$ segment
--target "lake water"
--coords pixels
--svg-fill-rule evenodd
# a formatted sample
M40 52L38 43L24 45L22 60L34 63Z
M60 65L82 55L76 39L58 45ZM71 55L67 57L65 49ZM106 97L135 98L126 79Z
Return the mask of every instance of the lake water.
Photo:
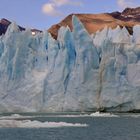
M122 115L118 114L117 116L107 115L98 116L82 115L49 115L51 114L45 115L30 115L22 116L18 115L14 114L16 115L5 116L1 115L0 118L0 140L140 140L140 115L138 114L126 114Z

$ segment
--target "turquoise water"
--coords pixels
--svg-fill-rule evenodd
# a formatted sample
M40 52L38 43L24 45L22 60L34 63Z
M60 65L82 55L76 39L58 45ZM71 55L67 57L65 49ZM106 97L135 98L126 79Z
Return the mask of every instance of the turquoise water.
M140 140L140 116L136 115L132 115L126 114L128 115L124 115L117 117L100 117L80 116L65 116L52 115L54 116L49 115L39 116L34 116L25 118L19 117L15 118L13 119L18 121L27 120L33 121L35 120L39 122L67 122L66 126L57 127L53 126L53 127L40 128L39 126L35 128L30 128L22 127L24 128L8 127L1 127L0 130L0 140ZM81 126L77 127L73 127L75 123L81 124ZM70 128L67 124L74 124ZM87 126L82 126L82 124L87 124ZM7 119L10 120L14 120L10 118L9 118Z

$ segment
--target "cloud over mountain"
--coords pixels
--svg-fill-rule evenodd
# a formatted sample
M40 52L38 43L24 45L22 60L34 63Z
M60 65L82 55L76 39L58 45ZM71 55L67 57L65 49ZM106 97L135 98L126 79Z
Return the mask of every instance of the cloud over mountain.
M68 0L50 0L49 2L44 4L42 7L42 12L47 15L52 16L59 16L63 15L63 12L61 11L61 7L66 5L73 6L81 6L82 4L82 2L78 1L70 0L72 1Z

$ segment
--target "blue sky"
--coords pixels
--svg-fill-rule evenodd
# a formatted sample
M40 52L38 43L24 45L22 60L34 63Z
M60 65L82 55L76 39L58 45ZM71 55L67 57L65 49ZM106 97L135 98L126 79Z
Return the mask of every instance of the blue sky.
M100 13L116 11L121 11L126 7L135 7L140 6L140 0L0 0L0 18L6 18L13 21L16 21L16 23L22 26L31 28L46 29L50 27L52 25L57 23L63 19L63 18L69 14L74 13Z

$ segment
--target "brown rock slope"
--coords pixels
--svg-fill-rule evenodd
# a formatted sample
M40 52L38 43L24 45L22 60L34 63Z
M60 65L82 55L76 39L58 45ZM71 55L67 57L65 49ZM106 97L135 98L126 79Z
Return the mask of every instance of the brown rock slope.
M49 29L48 30L56 40L57 36L57 34L60 27L63 26L69 26L72 31L72 16L75 15L79 18L81 22L82 22L89 33L89 34L94 33L98 30L102 30L105 26L109 27L114 28L119 25L120 27L124 27L125 26L128 30L131 35L132 33L132 27L137 24L140 24L140 7L136 8L126 8L122 13L118 12L109 13L97 14L72 14L68 16L63 20L59 23L54 25Z

